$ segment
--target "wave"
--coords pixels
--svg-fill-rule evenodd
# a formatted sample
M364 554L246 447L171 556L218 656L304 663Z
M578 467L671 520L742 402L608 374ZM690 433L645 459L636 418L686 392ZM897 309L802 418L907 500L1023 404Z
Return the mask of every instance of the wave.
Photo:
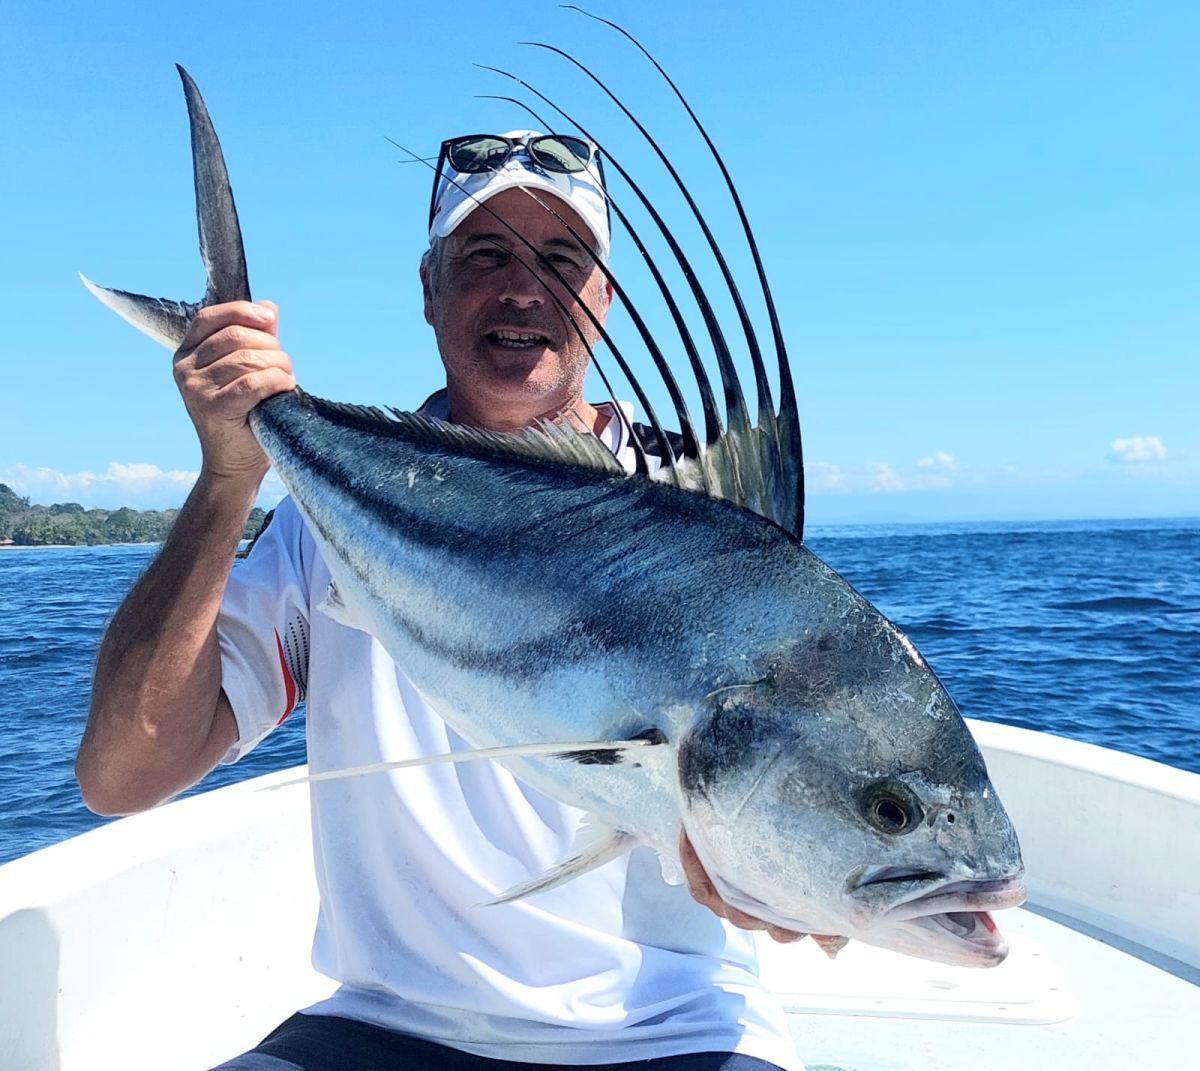
M958 636L979 631L975 626L949 616L934 616L924 619L907 619L901 627L904 632L925 636Z
M1199 611L1200 607L1192 607L1180 606L1170 601L1154 597L1134 596L1109 596L1095 599L1048 604L1051 609L1087 611L1131 611L1158 610L1171 613L1190 613Z

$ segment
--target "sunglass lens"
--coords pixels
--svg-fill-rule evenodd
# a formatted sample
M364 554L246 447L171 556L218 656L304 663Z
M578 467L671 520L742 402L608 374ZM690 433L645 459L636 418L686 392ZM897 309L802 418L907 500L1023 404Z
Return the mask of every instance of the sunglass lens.
M510 147L507 141L492 137L482 136L462 139L451 143L447 149L447 157L452 167L460 173L475 173L484 172L502 166L510 151Z
M546 136L531 140L528 147L531 154L540 166L555 172L578 172L584 170L591 160L592 150L589 143L581 139L568 136Z

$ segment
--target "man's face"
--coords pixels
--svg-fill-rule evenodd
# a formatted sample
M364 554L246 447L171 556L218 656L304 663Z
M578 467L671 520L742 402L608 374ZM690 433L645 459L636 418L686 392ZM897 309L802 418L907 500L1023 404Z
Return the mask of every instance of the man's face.
M553 416L579 401L589 354L579 332L593 345L599 335L581 306L586 306L603 324L612 292L584 246L559 219L520 188L499 193L473 212L443 242L441 264L434 280L422 265L426 320L434 327L446 374L455 419L487 417L488 426L521 426L537 416ZM564 201L538 194L582 236L591 237L581 219ZM536 255L492 215L493 211L531 243ZM544 264L552 265L568 284L558 282Z

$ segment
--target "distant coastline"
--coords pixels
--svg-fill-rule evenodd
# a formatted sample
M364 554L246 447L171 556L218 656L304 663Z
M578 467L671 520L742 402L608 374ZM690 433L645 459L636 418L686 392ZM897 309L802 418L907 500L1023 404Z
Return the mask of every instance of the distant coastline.
M34 504L0 482L0 547L61 546L88 546L163 542L178 514L178 509L158 510L139 510L123 507L114 510L86 509L78 503ZM248 517L244 538L251 538L263 526L265 512L256 507Z

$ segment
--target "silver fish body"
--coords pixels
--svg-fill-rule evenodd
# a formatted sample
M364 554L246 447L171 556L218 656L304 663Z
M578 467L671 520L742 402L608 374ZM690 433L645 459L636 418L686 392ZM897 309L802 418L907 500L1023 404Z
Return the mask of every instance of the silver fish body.
M335 580L338 618L375 635L447 720L481 748L546 741L621 741L654 735L664 746L616 754L613 763L537 756L510 761L517 773L544 792L590 812L597 824L673 859L682 825L727 901L779 925L807 932L832 933L952 962L989 963L1003 958L1004 944L983 912L1021 899L1019 848L971 736L943 687L909 641L836 573L780 528L743 509L670 486L552 460L463 455L390 421L366 419L294 393L273 399L254 412L253 426L310 525Z

